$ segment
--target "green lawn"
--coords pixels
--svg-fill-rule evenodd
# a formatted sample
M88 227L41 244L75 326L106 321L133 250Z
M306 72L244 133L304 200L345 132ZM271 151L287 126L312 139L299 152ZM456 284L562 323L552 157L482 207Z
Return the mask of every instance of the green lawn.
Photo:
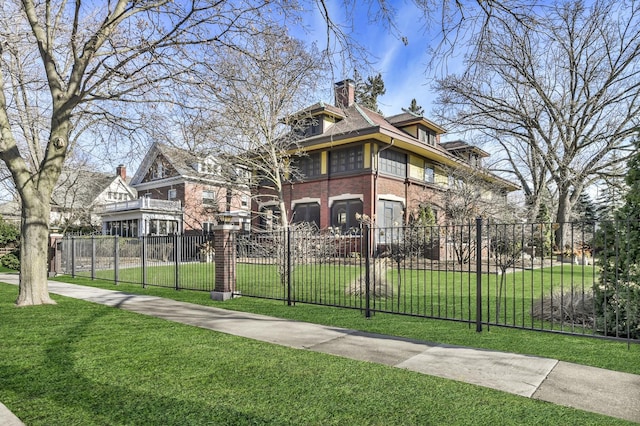
M628 424L614 419L470 385L385 366L277 346L170 322L108 307L53 295L58 305L17 308L13 304L17 296L17 287L0 283L0 400L29 425L94 425L147 424L182 425L192 424L357 425L458 424L463 425L530 424ZM178 298L200 300L202 293L156 289L141 291L172 294ZM227 306L239 308L238 302L282 309L271 302L242 298ZM322 311L305 310L308 317ZM504 337L494 335L489 339L507 341ZM594 342L604 347L614 345L607 342ZM430 329L429 322L422 322L422 329ZM286 310L293 313L302 311L297 307ZM406 324L398 323L397 328L406 330ZM462 327L456 334L467 334ZM322 307L324 313L333 311Z
M545 323L532 317L531 312L534 307L539 307L542 300L554 293L574 293L576 298L581 297L579 291L590 289L597 278L595 267L566 264L558 264L547 268L512 272L504 275L482 274L482 309L483 320L496 324L550 330L572 331L584 334L593 334L592 324L572 324L566 321ZM373 298L370 307L381 312L395 312L412 315L471 321L476 320L476 274L458 266L442 271L403 267L399 270L392 264L385 272L386 297ZM307 303L335 305L363 309L365 301L358 294L364 293L364 282L357 280L364 268L357 261L339 262L333 263L313 263L296 266L293 270L291 294L294 300ZM215 277L215 263L183 263L176 272L175 264L150 266L145 269L146 283L153 286L175 288L177 279L181 288L212 291ZM276 264L253 264L238 262L237 267L237 290L246 295L276 299L286 299L288 290L281 282ZM121 268L118 275L119 282L142 283L143 271L140 267ZM114 270L96 271L96 278L114 280ZM355 283L359 293L348 291Z
M289 307L285 302L247 297L242 297L224 302L218 302L211 300L208 293L155 287L149 287L145 289L138 285L122 284L115 286L109 282L59 276L56 280L64 281L139 294L147 294L170 298L187 302L304 321L397 336L437 342L540 356L636 374L640 374L640 344L610 341L595 338L555 334L499 327L484 327L483 333L476 333L474 325L462 323L391 314L377 313L370 319L365 318L360 310L345 309L305 304L298 304Z

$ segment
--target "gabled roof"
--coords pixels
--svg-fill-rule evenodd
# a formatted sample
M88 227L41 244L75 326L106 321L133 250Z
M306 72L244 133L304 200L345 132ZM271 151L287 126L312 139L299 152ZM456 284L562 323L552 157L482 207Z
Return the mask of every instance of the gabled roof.
M297 141L298 146L308 149L324 149L340 145L367 139L374 139L417 154L436 161L446 166L461 167L474 167L440 144L430 145L419 140L403 130L402 127L418 124L422 124L440 134L446 131L441 127L421 116L407 112L389 117L384 117L378 113L353 102L349 107L341 109L343 118L337 121L321 134L305 138ZM484 171L489 179L499 182L512 190L519 189L516 185L488 171ZM478 154L486 153L477 147ZM465 149L475 148L467 144Z
M215 175L199 170L196 166L205 162L222 165L218 159L208 154L195 152L161 143L154 142L150 149L146 153L140 165L131 181L132 186L140 185L157 158L161 156L168 162L178 175L179 178L187 180L195 180L214 181L218 180Z
M490 154L478 147L473 145L471 145L464 141L460 140L455 140L457 141L443 142L439 144L448 151L454 153L459 152L470 151L475 153L482 157L489 157Z
M396 127L404 127L415 124L422 124L429 128L433 130L438 134L446 133L445 129L433 122L420 115L408 111L404 111L403 113L387 117L385 118L388 122Z
M325 103L321 101L294 113L287 117L284 121L291 119L303 118L309 116L324 114L335 117L340 119L344 118L343 109Z
M299 141L299 144L304 147L318 147L333 146L342 142L355 141L367 138L376 138L386 143L393 141L403 143L415 148L425 149L440 155L450 155L444 150L432 146L428 146L391 123L383 116L371 110L356 103L342 110L344 118L338 121L321 134L305 138Z
M66 170L62 172L51 198L52 205L65 208L87 208L94 204L96 200L114 181L118 180L122 181L124 187L134 196L134 193L120 176L113 174L109 174L80 169L78 170Z

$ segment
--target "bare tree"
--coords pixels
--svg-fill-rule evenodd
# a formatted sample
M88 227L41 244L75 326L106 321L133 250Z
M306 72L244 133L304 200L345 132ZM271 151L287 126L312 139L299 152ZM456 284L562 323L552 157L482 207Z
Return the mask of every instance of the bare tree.
M517 215L517 211L507 203L505 186L500 184L497 180L492 181L491 176L482 169L448 169L449 182L443 198L442 208L445 216L444 221L445 225L444 229L447 234L447 238L451 243L457 262L461 264L467 264L477 248L474 236L476 232L475 218L480 217L499 221L512 220Z
M547 184L547 176L553 181L558 202L554 221L562 223L568 220L572 209L582 191L615 163L627 157L632 150L632 138L637 132L637 119L640 108L638 61L640 57L640 10L635 2L612 2L598 1L589 6L581 1L563 1L555 5L533 8L525 15L518 17L496 10L491 26L475 40L476 53L468 58L465 72L459 75L450 75L436 83L444 119L463 128L482 131L502 147L514 175L534 202ZM557 235L561 242L562 226Z
M114 1L99 5L94 2L51 0L42 2L7 0L0 7L0 33L2 37L0 68L0 156L9 170L22 203L21 268L18 305L54 303L48 294L46 266L47 237L51 195L68 154L90 129L119 129L115 136L130 134L146 124L147 110L168 109L185 100L184 94L194 93L202 82L203 57L216 54L217 49L242 45L242 38L250 38L271 28L266 24L278 15L278 9L290 13L278 2L255 0L240 2L174 2L162 0L151 2ZM99 142L111 140L107 131Z
M280 33L276 32L252 38L244 51L253 52L249 57L230 48L225 49L218 61L212 63L212 70L218 77L213 83L216 98L222 107L220 113L215 115L211 122L219 145L229 153L235 154L235 161L245 168L254 172L256 178L251 182L254 187L261 186L261 201L275 201L278 206L281 227L286 227L289 223L283 190L286 180L294 178L298 171L292 166L292 157L302 154L297 143L304 135L304 131L313 124L309 112L301 109L317 91L317 85L321 80L321 55L314 48L290 37L283 28Z

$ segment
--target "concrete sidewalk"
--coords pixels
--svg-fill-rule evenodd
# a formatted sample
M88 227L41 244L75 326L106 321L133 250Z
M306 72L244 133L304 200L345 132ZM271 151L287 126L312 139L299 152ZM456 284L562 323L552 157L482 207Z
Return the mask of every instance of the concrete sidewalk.
M360 360L378 363L491 388L526 397L633 421L640 422L640 376L563 362L551 359L479 349L475 349L373 334L352 330L300 322L192 304L150 296L135 295L121 292L50 281L48 290L52 293L84 300L208 329L294 348L315 351ZM17 284L17 275L0 274L0 281ZM15 425L2 415L9 411L0 406L0 425Z

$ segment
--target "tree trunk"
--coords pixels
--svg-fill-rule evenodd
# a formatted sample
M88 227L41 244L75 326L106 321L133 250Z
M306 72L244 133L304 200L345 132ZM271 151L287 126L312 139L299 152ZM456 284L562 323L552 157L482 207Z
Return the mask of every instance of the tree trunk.
M558 207L556 213L556 217L555 222L559 225L555 231L555 244L560 251L564 251L566 229L568 228L567 223L570 219L572 204L570 198L571 195L568 188L560 188L558 194Z
M48 226L49 222L50 206L49 202L51 191L45 190L36 197L27 197L23 195L22 208L20 252L21 261L20 266L19 295L16 302L16 306L24 306L48 304L56 304L49 296L48 287L48 275L47 267L49 240L49 231Z

